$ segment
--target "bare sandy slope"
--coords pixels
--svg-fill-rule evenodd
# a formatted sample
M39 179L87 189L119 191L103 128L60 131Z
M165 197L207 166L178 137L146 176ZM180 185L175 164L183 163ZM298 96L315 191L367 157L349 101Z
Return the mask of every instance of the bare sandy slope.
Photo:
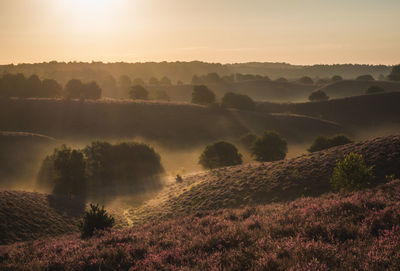
M240 207L248 205L292 200L302 196L317 196L332 190L329 180L337 160L342 158L344 154L351 152L359 153L363 155L367 164L374 166L374 173L376 177L376 182L381 182L385 180L386 175L396 174L398 176L400 169L400 135L393 135L332 148L327 150L301 156L296 158L269 163L254 163L218 169L185 176L183 183L177 183L171 180L168 186L153 199L148 201L140 207L129 210L126 214L133 223L140 223L163 217L168 217L224 207Z

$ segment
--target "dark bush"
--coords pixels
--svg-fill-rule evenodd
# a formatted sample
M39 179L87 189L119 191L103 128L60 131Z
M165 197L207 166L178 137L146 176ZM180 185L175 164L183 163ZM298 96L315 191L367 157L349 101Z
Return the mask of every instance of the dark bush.
M385 91L382 87L376 86L372 86L368 88L365 93L368 94L380 93Z
M100 209L99 205L90 204L90 210L86 211L81 221L80 225L81 237L84 238L89 238L93 236L95 230L105 230L110 228L114 226L115 221L113 217L107 213L103 205Z
M210 169L228 166L237 165L242 163L242 156L234 145L228 142L220 141L207 146L201 155L199 160L199 164L201 165L206 169Z
M250 148L257 138L256 134L248 133L244 135L242 136L241 136L239 140L242 145L247 148Z
M286 140L281 137L276 131L265 131L261 137L257 138L251 147L252 154L256 160L261 162L270 161L275 161L279 160L284 159L286 155L288 150L287 148L287 144Z
M192 103L197 104L206 105L215 102L216 98L215 94L206 86L204 85L200 85L198 86L194 86L192 96Z
M373 76L368 74L366 75L361 75L356 78L356 80L361 81L373 81L375 80Z
M325 95L327 94L321 90L317 90L317 91L312 92L309 97L309 100L312 101L324 101L329 100L329 96Z
M339 189L343 189L347 191L352 191L356 190L370 186L372 181L374 177L372 171L373 167L368 167L365 163L361 154L350 153L344 156L344 160L338 161L331 178L331 183L334 187Z
M70 79L72 80L68 81L64 89L64 95L66 98L73 99L91 99L95 100L101 98L102 89L100 88L96 82L92 82L84 84L80 80L74 79Z
M302 77L298 80L299 83L304 84L314 84L314 82L310 77L306 76Z
M349 138L343 135L334 135L336 136L329 137L321 136L316 138L308 150L310 152L314 152L330 148L336 146L338 146L348 144L353 142L353 141L349 139Z
M344 79L342 77L338 75L334 75L331 79L332 82L336 82L341 81Z
M149 95L149 92L141 85L136 85L132 87L129 93L130 98L133 99L147 100Z
M256 106L255 102L248 96L243 94L239 94L231 92L227 92L223 97L221 103L222 106L226 108L235 108L241 110L243 110L254 111Z
M394 81L400 81L400 65L395 65L397 66L393 66L391 72L388 76L388 79Z

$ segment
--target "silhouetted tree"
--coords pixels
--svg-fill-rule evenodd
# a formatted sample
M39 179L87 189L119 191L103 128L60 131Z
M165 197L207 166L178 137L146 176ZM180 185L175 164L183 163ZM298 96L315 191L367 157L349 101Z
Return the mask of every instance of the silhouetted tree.
M139 85L136 85L132 87L129 93L131 99L136 99L147 100L149 95L149 93L143 86Z
M400 81L400 65L395 65L397 66L393 66L391 72L388 76L388 79L394 81Z
M158 79L154 77L151 77L149 80L149 85L158 86L160 83Z
M331 79L332 82L336 82L341 81L344 79L342 77L338 75L334 75Z
M51 98L60 96L62 92L62 88L60 84L55 80L51 79L44 79L42 82L42 86L41 97L47 97Z
M130 77L126 75L121 75L123 76L120 76L118 84L120 89L120 95L122 95L124 97L128 97L129 95L129 91L132 86L132 82Z
M338 135L330 137L321 136L316 138L308 150L310 152L314 152L330 148L337 146L348 144L353 142L352 140L347 137L343 135Z
M72 80L68 81L66 85L65 84L64 93L65 97L71 99L80 99L83 95L83 89L84 87L81 81L77 79L70 79Z
M327 94L321 90L317 90L317 91L312 92L309 97L309 100L312 101L322 101L329 100L329 96L325 95Z
M214 102L215 102L216 98L215 94L206 86L204 85L200 85L198 86L194 86L192 96L192 103L204 105L210 104Z
M96 82L91 82L86 84L85 84L83 88L83 98L87 99L91 99L96 100L101 98L102 89L100 88Z
M298 80L299 83L304 84L314 84L314 82L310 77L306 76L302 77Z
M226 108L234 108L242 110L246 110L251 111L255 110L256 105L254 101L248 96L243 94L238 94L231 92L227 92L223 97L221 103L222 106Z
M375 86L370 86L365 92L366 94L370 94L383 92L385 91L382 87L374 85Z
M85 212L82 218L82 220L79 226L81 233L81 238L88 238L93 236L95 230L105 230L110 228L114 226L115 221L113 217L107 213L103 205L101 209L98 205L90 204L90 210L86 211Z
M162 85L170 86L172 84L170 79L167 77L165 76L161 78L160 83Z
M220 141L207 146L201 155L199 159L199 164L203 166L206 169L210 169L228 166L237 165L242 163L242 156L234 145L228 142Z
M40 94L42 87L42 83L38 76L34 74L29 77L26 82L26 87L22 96L25 97L38 97L42 96Z
M373 76L368 74L366 75L361 75L356 78L356 80L361 81L372 81L376 80L372 77Z
M270 161L274 161L284 159L286 155L288 150L287 148L287 144L286 140L281 137L277 132L273 131L265 131L263 135L256 140L251 147L252 154L255 160L262 162Z

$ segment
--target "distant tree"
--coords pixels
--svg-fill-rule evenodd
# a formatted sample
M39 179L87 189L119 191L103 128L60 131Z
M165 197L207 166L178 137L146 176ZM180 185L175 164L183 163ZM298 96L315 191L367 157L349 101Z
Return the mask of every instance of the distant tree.
M41 98L42 97L47 97L51 98L60 96L62 92L62 87L56 80L50 79L44 79L42 82Z
M199 160L199 164L203 166L206 169L210 169L228 166L237 165L242 163L242 156L234 145L227 142L221 141L207 146L201 155Z
M135 78L132 83L134 85L138 85L145 86L145 83L143 79L139 78Z
M314 152L330 148L337 146L353 143L353 141L347 137L343 135L334 135L336 136L329 137L321 136L316 138L308 150L310 152Z
M214 73L208 73L205 77L204 75L204 80L208 83L216 83L221 81L221 79L219 75L217 73L213 72Z
M256 161L265 162L274 161L284 159L286 155L288 150L287 148L287 144L286 140L281 137L276 131L265 131L261 137L257 138L251 147L252 154Z
M185 84L180 80L178 80L176 84L176 85L181 86Z
M314 84L314 82L310 77L306 76L302 77L298 80L299 83L304 84Z
M122 93L125 93L125 95L127 94L132 85L132 81L130 77L126 75L121 75L123 76L120 76L118 83L120 90L121 88Z
M160 83L158 79L154 77L151 77L149 80L149 85L158 86Z
M215 94L206 86L204 85L200 85L198 86L194 86L192 96L192 103L204 105L210 104L214 102L215 102L216 98Z
M83 87L83 92L81 96L82 97L86 99L91 99L96 100L101 98L102 89L100 88L96 82L92 82L85 84Z
M80 225L81 237L86 238L92 237L96 229L97 230L105 230L114 226L115 222L114 218L108 214L104 207L100 208L99 205L90 204L90 210L86 211L85 212L82 218Z
M373 76L368 74L366 75L361 75L356 78L356 80L361 81L372 81L376 80L372 77Z
M53 161L53 165L54 171L56 178L53 183L55 183L53 193L56 194L66 195L70 197L80 197L85 196L86 192L86 179L85 166L86 166L83 154L80 151L69 148L64 145L63 144L60 148L56 149L50 159Z
M282 83L287 83L288 81L286 78L282 77L281 77L277 79L276 78L275 82Z
M35 74L29 77L26 82L26 87L24 90L23 98L24 97L39 97L42 95L40 95L42 88L42 83L38 76Z
M139 85L136 85L132 87L129 93L130 98L132 99L136 99L147 100L149 97L149 93L143 86Z
M329 100L329 96L325 95L327 94L321 90L317 90L317 91L312 92L309 97L309 100L312 101L324 101Z
M167 77L165 76L161 78L160 83L162 85L168 86L172 85L171 80Z
M159 100L166 101L170 101L170 98L166 91L162 90L157 90L155 93L156 99Z
M375 86L371 86L364 92L367 94L380 93L385 91L386 90L382 88L382 87L374 85Z
M388 76L388 79L394 81L400 81L400 65L395 65L397 66L393 66L391 72Z
M100 81L100 88L101 86L103 96L110 97L117 97L119 96L118 91L118 87L116 79L111 75L107 75Z
M70 79L65 86L64 91L65 97L71 99L78 99L82 97L83 93L83 88L84 88L83 84L80 80L76 79Z
M341 81L344 79L342 77L338 75L334 75L331 79L332 82L336 82Z
M257 137L255 134L251 133L248 133L242 136L241 136L239 140L242 145L247 148L250 148L253 144L256 141Z
M243 94L239 94L231 92L227 92L223 97L221 103L222 106L226 108L235 108L241 110L246 110L251 111L255 110L256 105L254 101L248 96Z

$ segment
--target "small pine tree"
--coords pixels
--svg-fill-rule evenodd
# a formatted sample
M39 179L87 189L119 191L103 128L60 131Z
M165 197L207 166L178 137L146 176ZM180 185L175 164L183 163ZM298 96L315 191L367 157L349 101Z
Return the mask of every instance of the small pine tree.
M102 205L101 209L98 204L94 205L95 204L90 204L90 210L86 211L81 221L80 228L82 238L88 238L93 236L95 230L104 230L113 227L115 221L113 217L107 213L107 212Z

